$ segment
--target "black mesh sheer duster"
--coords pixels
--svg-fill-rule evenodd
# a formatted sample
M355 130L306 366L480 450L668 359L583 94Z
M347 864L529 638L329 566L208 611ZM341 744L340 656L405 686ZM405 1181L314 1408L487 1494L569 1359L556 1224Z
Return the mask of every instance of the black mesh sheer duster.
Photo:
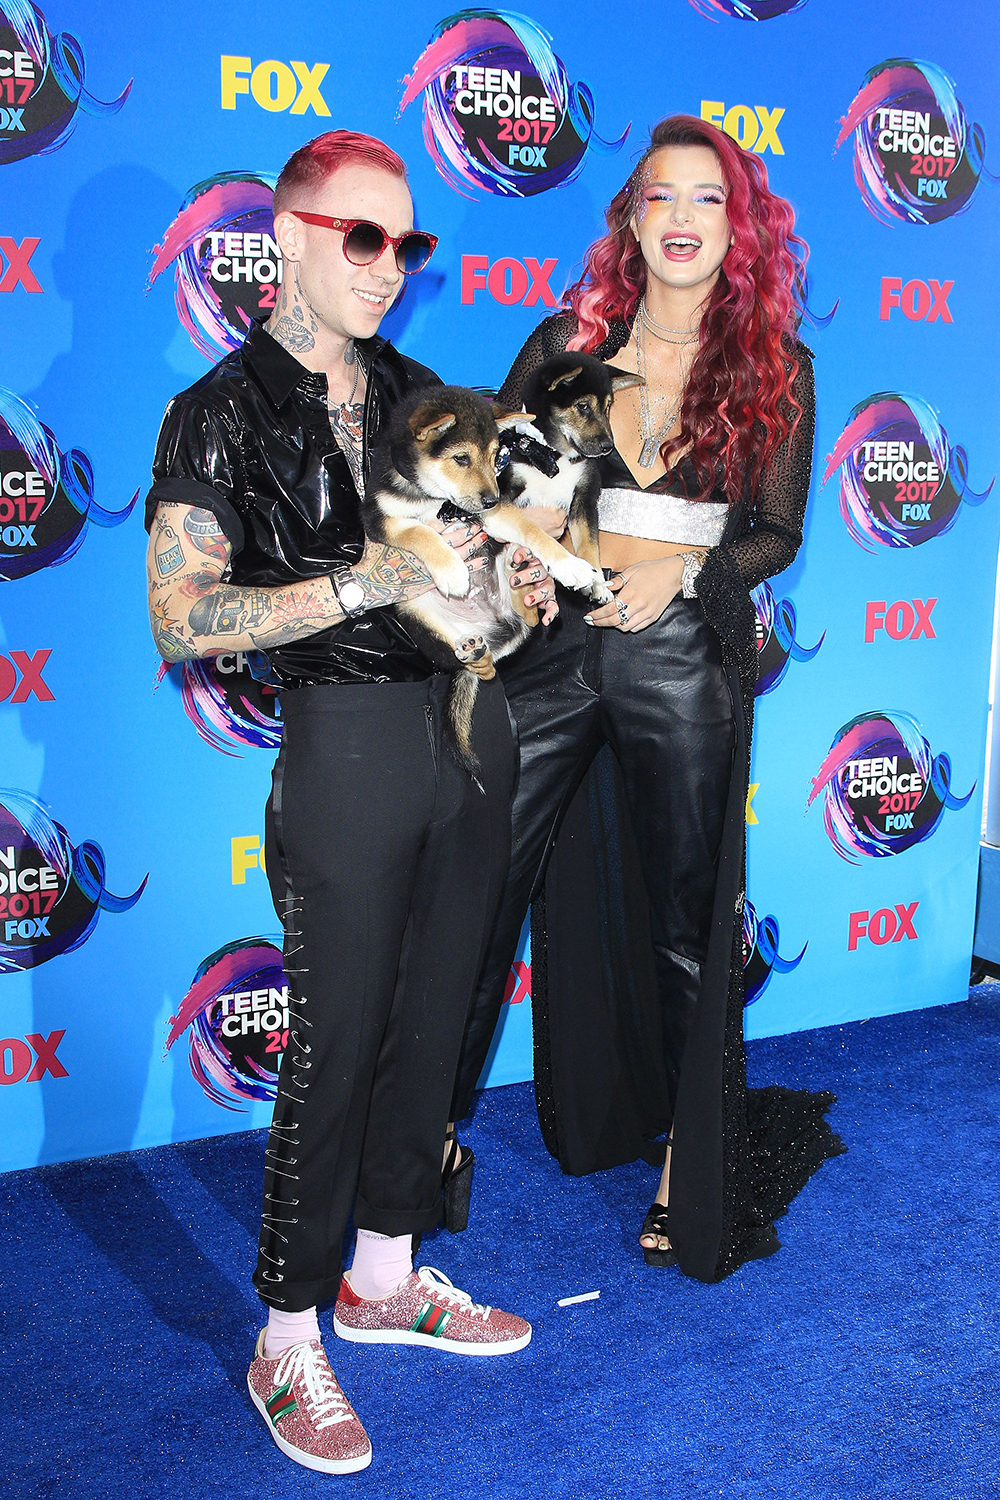
M645 892L622 788L610 750L602 750L561 825L532 914L532 984L536 1101L545 1144L567 1173L583 1174L640 1158L663 1164L663 1135L672 1130L669 1231L682 1271L705 1282L719 1281L744 1262L779 1248L774 1223L821 1162L845 1149L823 1117L835 1096L780 1088L746 1089L743 1036L743 910L745 891L745 820L757 663L755 612L749 590L791 564L800 545L811 471L815 408L811 354L797 343L794 395L803 412L795 432L770 465L756 494L744 493L731 509L721 543L709 552L695 585L707 618L719 636L733 701L737 735L713 909L712 931L699 1002L684 1050L675 1102L664 1080L657 995ZM562 351L577 326L572 313L548 318L526 341L499 394L505 405L516 406L524 377L547 356ZM628 340L629 326L619 319L595 356L611 361Z

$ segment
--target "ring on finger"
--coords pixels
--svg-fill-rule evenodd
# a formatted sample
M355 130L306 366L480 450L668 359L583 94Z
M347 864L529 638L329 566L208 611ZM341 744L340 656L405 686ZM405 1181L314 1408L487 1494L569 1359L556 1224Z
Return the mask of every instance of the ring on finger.
M621 624L624 625L628 623L629 615L627 602L618 597L615 602L618 615Z

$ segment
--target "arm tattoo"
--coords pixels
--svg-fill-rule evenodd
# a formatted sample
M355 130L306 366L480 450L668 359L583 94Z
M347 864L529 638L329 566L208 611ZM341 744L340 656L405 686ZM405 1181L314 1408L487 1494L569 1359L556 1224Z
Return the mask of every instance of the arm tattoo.
M391 545L379 546L369 543L361 560L351 571L365 591L365 604L368 609L394 604L433 585L431 575L415 555Z
M196 507L190 509L184 519L183 528L193 545L201 552L225 565L229 557L229 547L225 534L212 510Z
M159 653L164 660L171 664L194 658L197 654L189 637L185 636L180 621L174 619L169 615L167 602L153 601L150 607L150 621L155 644Z
M166 579L184 565L184 553L179 539L173 528L167 524L161 524L158 528L158 543L154 555L159 578Z

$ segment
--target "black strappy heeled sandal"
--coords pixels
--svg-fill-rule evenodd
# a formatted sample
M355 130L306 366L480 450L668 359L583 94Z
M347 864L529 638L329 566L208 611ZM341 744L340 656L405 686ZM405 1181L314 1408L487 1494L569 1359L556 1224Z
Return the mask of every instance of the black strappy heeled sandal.
M654 1201L644 1220L640 1233L640 1239L644 1236L654 1236L658 1238L668 1238L667 1217L667 1207ZM676 1252L671 1248L665 1250L640 1246L643 1251L645 1262L648 1266L667 1267L677 1264Z
M467 1228L475 1159L472 1149L460 1146L455 1131L447 1131L446 1141L452 1143L442 1173L442 1188L445 1228L452 1233L461 1233Z

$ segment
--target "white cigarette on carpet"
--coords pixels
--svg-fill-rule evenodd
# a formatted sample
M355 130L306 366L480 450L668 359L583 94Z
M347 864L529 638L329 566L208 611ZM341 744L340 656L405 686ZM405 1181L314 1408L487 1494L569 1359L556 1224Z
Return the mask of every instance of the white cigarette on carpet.
M599 1290L589 1292L559 1299L556 1306L565 1307L589 1301L598 1299L601 1294Z

